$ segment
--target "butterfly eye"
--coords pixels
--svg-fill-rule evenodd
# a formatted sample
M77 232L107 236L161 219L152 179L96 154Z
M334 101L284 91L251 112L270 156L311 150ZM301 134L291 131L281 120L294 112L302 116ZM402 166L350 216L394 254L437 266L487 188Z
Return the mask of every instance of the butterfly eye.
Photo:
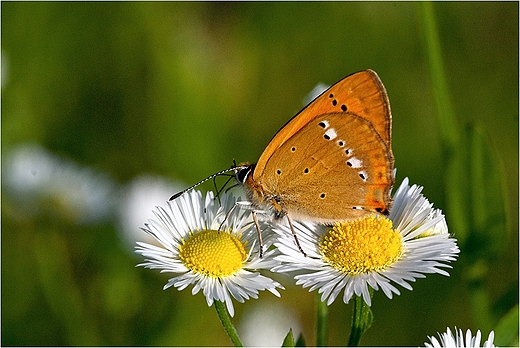
M282 171L279 169L277 169L276 173L279 175L281 175Z
M236 180L240 183L244 184L248 176L251 172L251 167L245 167L247 168L240 169L236 174Z
M304 171L305 174L309 173L309 168L305 168Z
M327 196L326 195L325 193L321 193L320 196L321 199L323 199Z
M295 152L296 151L296 147L293 146L291 149L292 152Z

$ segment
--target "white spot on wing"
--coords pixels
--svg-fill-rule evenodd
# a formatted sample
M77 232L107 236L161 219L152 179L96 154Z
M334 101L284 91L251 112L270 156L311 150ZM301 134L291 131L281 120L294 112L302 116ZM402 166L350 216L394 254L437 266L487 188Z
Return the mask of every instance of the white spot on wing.
M363 166L363 162L359 159L355 158L357 157L352 157L346 161L347 165L348 165L353 168L361 168Z
M329 128L325 133L325 139L330 140L332 140L336 138L337 136L337 134L334 128Z
M366 171L360 171L359 174L360 178L364 181L366 182L368 179L368 175Z

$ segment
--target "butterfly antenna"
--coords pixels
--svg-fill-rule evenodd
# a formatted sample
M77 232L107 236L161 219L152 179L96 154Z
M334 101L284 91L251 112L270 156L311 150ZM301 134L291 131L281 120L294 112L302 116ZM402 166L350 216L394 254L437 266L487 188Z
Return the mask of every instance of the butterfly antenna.
M240 169L245 168L245 166L239 166L233 165L232 167L221 171L214 174L189 187L173 195L169 198L169 202L170 201L174 200L182 195L187 192L192 190L198 186L211 179L214 179L215 177L223 175L231 171L235 172Z

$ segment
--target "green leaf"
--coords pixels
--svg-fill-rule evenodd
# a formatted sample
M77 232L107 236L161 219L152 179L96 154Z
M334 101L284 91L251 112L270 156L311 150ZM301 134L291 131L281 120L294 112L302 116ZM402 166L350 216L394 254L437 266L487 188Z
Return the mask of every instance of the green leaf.
M517 304L500 320L494 331L495 333L495 337L494 342L495 346L499 346L504 347L508 346L515 347L519 346L519 308Z
M477 126L468 126L462 134L460 145L448 166L446 185L447 206L445 211L449 231L457 238L464 257L466 271L464 275L470 286L472 309L479 327L491 327L494 321L492 313L490 295L483 284L490 271L489 266L501 253L505 248L508 238L508 233L505 204L504 183L500 164L497 156L481 128Z
M483 130L479 125L470 124L465 130L458 124L450 98L447 75L444 68L443 58L435 16L435 3L421 2L417 6L424 34L433 92L437 110L437 115L445 161L444 167L446 172L445 182L446 196L446 205L445 211L449 232L457 238L464 261L464 277L469 286L472 309L476 324L480 327L490 327L495 321L491 307L491 296L484 284L490 271L489 266L491 261L495 261L505 249L508 239L508 220L506 214L506 199L505 178L499 158Z
M458 146L460 136L448 89L448 85L445 72L438 31L434 8L435 4L431 2L422 2L417 4L419 11L419 16L422 20L420 22L423 26L424 36L428 61L428 66L430 70L431 81L438 113L437 113L444 149L450 151Z
M294 340L293 331L292 333L292 328L291 328L285 337L283 343L282 342L282 347L295 347Z
M465 248L469 255L475 256L473 262L495 258L504 247L507 240L507 220L505 206L505 188L501 164L496 153L481 127L477 125L467 127L460 147L457 151L449 168L447 183L448 206L447 211L448 226Z
M305 340L303 334L300 334L298 337L297 342L296 340L296 345L294 346L299 347L305 347L306 345Z
M447 206L445 210L449 230L459 241L461 245L466 247L467 255L474 253L475 258L473 262L479 260L488 260L500 251L507 239L506 234L507 229L505 205L505 187L501 164L498 160L499 156L493 149L482 129L479 125L470 125L465 132L457 121L450 96L434 10L435 4L430 2L423 2L417 5L423 29L434 97L436 104L438 121L445 158L446 178L446 194Z

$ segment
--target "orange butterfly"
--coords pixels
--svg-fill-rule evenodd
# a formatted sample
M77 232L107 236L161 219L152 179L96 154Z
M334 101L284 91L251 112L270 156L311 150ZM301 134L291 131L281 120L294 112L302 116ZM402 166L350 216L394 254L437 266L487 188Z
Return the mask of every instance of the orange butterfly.
M290 220L308 220L321 223L331 223L359 218L374 213L388 214L391 204L390 192L394 182L394 160L391 148L391 114L389 101L384 86L376 73L370 69L346 77L325 91L286 123L271 140L256 164L243 164L212 175L208 179L229 171L234 171L236 180L243 186L253 210L253 217L261 239L260 229L256 215L260 211L278 219L286 218L295 237L296 242L303 254ZM198 184L170 198L173 199Z

